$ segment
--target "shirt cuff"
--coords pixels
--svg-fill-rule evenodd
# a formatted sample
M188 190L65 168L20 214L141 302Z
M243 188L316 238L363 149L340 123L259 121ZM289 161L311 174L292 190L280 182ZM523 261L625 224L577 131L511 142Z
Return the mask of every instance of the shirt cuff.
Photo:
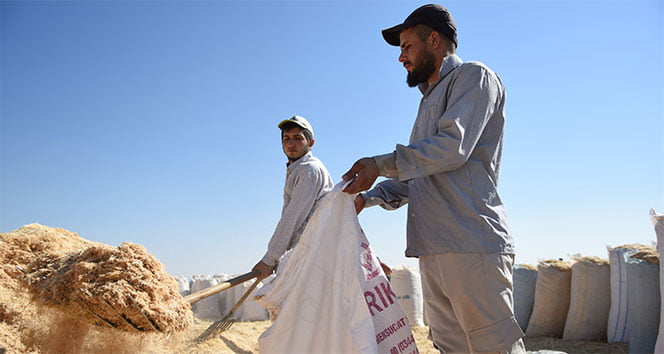
M398 172L396 164L396 151L392 151L394 152L382 155L378 155L373 157L378 167L379 175L390 178L398 178Z
M277 264L278 260L279 259L275 260L273 256L272 258L270 255L266 254L261 261L269 266L273 267Z
M365 208L372 207L378 205L380 205L385 202L380 198L380 197L372 195L372 191L364 192L359 194L365 201Z

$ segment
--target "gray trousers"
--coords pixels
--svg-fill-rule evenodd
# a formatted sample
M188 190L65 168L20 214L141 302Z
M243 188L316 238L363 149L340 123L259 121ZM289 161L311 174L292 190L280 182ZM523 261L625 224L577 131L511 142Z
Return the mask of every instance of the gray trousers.
M430 336L437 348L443 353L525 353L525 348L521 339L524 335L513 315L513 299L512 276L513 256L497 254L472 254L446 253L421 256L419 262L422 284L425 317L430 328Z

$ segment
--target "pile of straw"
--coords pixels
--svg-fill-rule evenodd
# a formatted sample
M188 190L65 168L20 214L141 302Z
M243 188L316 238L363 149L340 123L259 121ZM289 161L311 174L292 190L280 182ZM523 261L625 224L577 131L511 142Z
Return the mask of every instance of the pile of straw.
M178 293L178 283L166 273L161 263L138 244L126 242L117 247L102 245L94 245L82 251L61 255L46 254L36 259L28 265L25 279L34 297L46 305L54 306L68 312L72 316L97 324L106 325L128 331L143 330L180 331L188 327L193 321L193 315L189 306Z

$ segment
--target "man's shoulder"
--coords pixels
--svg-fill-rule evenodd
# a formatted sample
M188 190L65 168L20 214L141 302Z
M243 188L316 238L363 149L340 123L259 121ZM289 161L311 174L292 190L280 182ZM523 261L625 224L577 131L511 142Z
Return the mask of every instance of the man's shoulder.
M327 171L324 164L323 164L321 160L312 155L310 155L299 164L296 168L296 170L305 171L317 171L322 170L326 172L328 172Z
M496 73L484 63L477 61L468 61L460 65L455 71L453 76L455 81L460 79L461 77L463 81L471 82L475 82L486 79L488 78L490 82L493 82L499 86L502 86L502 82L498 74Z
M464 73L479 73L486 72L494 74L493 70L488 67L487 65L482 62L478 61L469 61L461 64L458 68L460 70L457 70L459 74Z

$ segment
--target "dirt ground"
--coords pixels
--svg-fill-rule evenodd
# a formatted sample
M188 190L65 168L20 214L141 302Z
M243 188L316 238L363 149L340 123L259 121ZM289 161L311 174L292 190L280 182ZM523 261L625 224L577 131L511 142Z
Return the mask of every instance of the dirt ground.
M0 342L0 354L4 345L8 347L7 353L143 353L147 354L168 353L180 354L189 353L209 354L214 353L239 353L243 354L258 353L258 337L270 325L270 321L250 322L238 322L219 336L198 344L193 343L193 339L203 332L212 322L195 320L193 325L185 332L168 335L150 333L132 334L122 331L106 329L74 321L66 316L42 313L40 324L33 323L33 328L23 328L15 339L22 342L19 346ZM526 338L525 342L527 351L536 353L543 350L571 353L600 353L605 354L630 352L626 343L610 343L583 341L565 341L555 338ZM420 354L433 354L438 352L427 338L428 327L412 327Z
M261 322L243 322L235 323L228 331L223 333L217 338L212 339L202 344L192 347L180 347L180 353L185 353L191 350L200 353L240 353L245 354L258 353L257 338L270 324L269 320ZM570 354L577 353L587 353L616 354L629 352L628 343L611 343L587 341L564 341L558 338L541 337L539 338L526 338L525 343L527 351L534 352L545 350L565 352ZM421 354L436 354L439 352L434 349L431 341L427 339L428 327L412 327L413 333ZM204 331L211 322L197 321L192 329L191 337L194 338L195 334Z
M69 311L60 306L45 306L44 299L31 296L21 273L33 259L43 254L61 255L68 252L85 250L96 244L80 238L73 232L32 224L11 233L0 233L0 354L11 353L150 353L258 353L258 337L271 325L269 321L236 323L224 333L203 343L194 344L192 340L202 333L212 322L193 319L193 323L183 331L166 334L155 332L130 332L98 325L72 317L75 312ZM628 345L583 341L565 341L555 338L525 338L526 349L531 352L545 350L569 353L628 353ZM427 338L428 327L413 327L413 332L420 354L438 353Z

